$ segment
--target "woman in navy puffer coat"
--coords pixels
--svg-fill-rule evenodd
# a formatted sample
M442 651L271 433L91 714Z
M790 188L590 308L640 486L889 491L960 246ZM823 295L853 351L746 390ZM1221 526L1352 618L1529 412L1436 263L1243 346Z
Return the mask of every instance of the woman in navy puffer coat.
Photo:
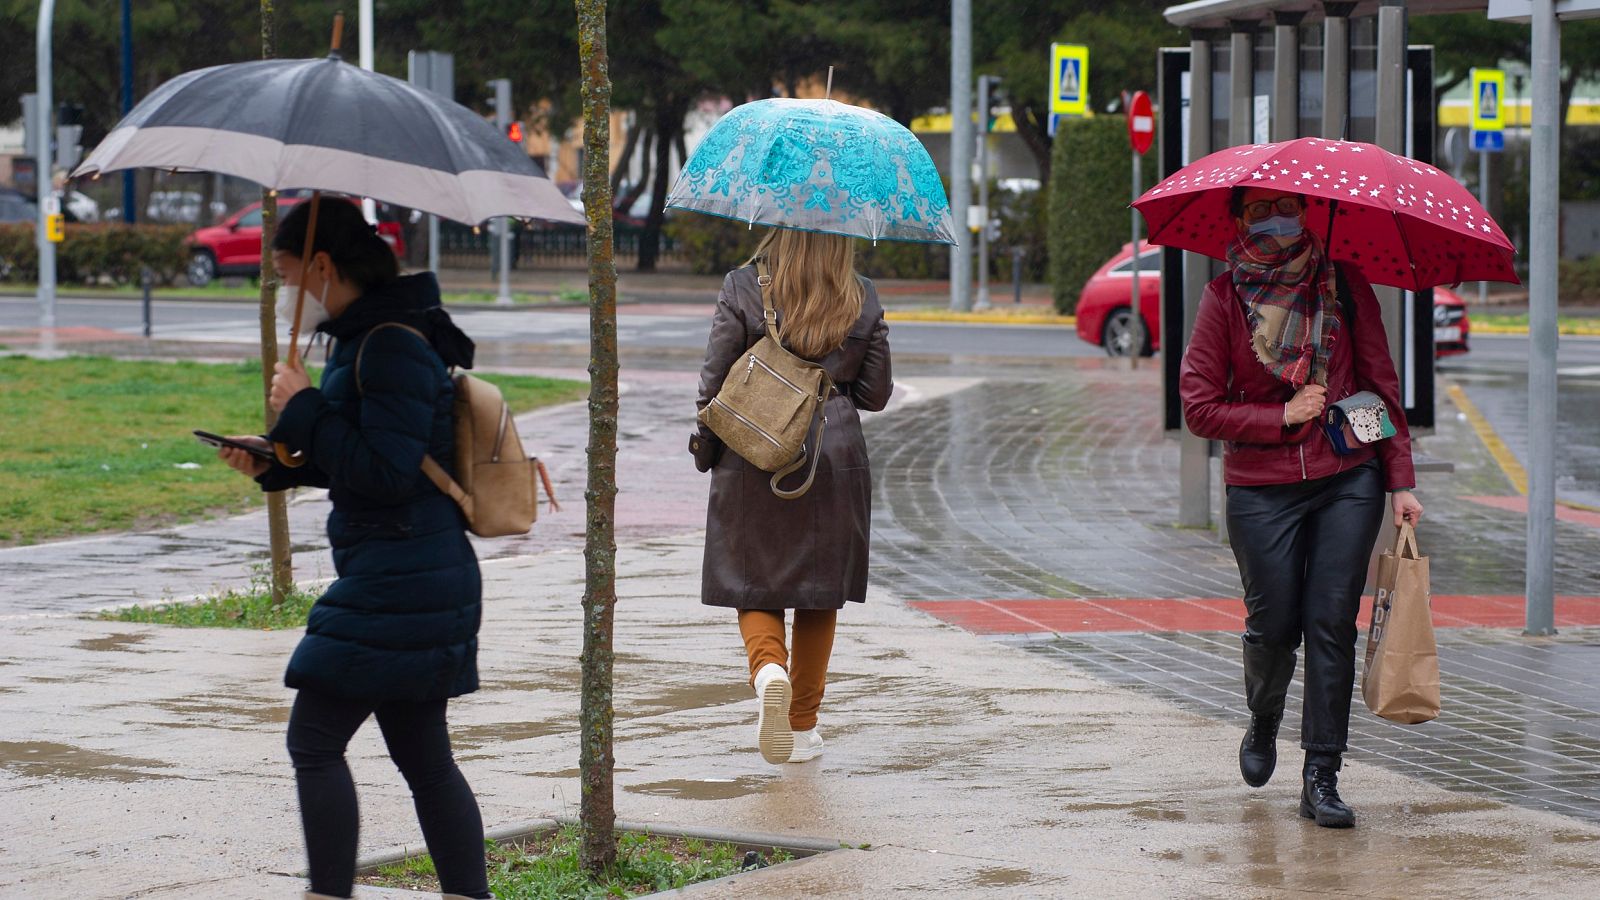
M240 450L222 450L223 458L273 492L293 486L328 487L333 507L327 526L338 578L312 607L304 636L289 662L285 683L298 691L288 728L310 865L311 897L349 897L353 887L358 822L355 788L343 754L348 741L370 714L376 716L392 758L409 784L426 841L447 896L488 898L482 824L475 797L452 758L446 722L447 700L478 689L476 657L481 608L481 574L459 510L420 470L425 453L450 471L453 459L453 385L446 366L471 366L473 346L439 306L439 289L431 273L399 278L394 254L349 201L322 200L300 324L334 339L319 390L300 368L279 364L269 400L281 417L267 438L241 438L261 445L273 440L303 454L301 467L264 462ZM293 318L309 206L300 203L283 219L274 243L273 263L284 283L279 300L280 317Z

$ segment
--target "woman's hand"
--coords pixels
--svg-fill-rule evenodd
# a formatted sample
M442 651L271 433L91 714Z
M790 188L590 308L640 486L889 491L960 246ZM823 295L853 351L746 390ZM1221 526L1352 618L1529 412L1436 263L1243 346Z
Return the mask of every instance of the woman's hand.
M293 396L312 385L300 362L293 365L282 362L277 363L271 385L269 403L273 410L281 413Z
M1285 406L1284 421L1286 426L1292 427L1319 418L1325 408L1327 391L1325 386L1314 384L1305 384Z
M1393 492L1392 501L1395 528L1399 528L1403 522L1408 522L1413 526L1418 524L1423 513L1423 507L1411 491L1407 490Z
M229 447L220 447L217 455L232 468L252 478L258 477L270 468L271 463L267 460L240 449ZM231 440L270 450L270 443L258 436L244 435L229 436Z

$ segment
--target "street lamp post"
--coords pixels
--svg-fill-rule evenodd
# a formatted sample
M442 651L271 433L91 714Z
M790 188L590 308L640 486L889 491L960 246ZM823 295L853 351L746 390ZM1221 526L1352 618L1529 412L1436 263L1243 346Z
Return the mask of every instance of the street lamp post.
M51 341L51 330L55 328L56 261L55 246L49 239L47 218L54 209L54 204L47 201L54 198L53 165L51 143L54 104L52 92L52 31L55 0L41 0L36 33L36 87L39 127L35 132L35 178L37 202L36 240L38 255L38 281L37 296L40 307L40 319L43 341Z
M133 83L134 69L131 16L131 8L132 0L122 0L121 36L122 40L122 71L121 112L125 117L132 109L134 87ZM122 222L131 224L137 221L137 203L135 174L132 169L127 169L122 176L123 187Z
M968 217L971 197L971 170L973 146L971 81L972 61L971 40L972 0L952 0L951 83L950 200L956 243L951 249L951 308L960 311L970 310L972 303L971 273L972 263Z

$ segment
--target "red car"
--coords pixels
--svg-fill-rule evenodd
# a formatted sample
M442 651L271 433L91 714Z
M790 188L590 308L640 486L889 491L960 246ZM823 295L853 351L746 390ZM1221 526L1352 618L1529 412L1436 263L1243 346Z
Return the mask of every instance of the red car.
M187 276L193 286L203 286L221 276L240 276L255 277L259 275L261 262L262 212L259 201L237 211L225 218L220 224L198 229L187 240L191 249ZM385 215L386 210L379 206L378 234L392 247L399 258L405 257L403 229L400 223ZM298 197L279 197L277 203L280 215L303 199Z
M1076 331L1082 340L1103 347L1110 356L1128 356L1133 342L1130 311L1132 255L1131 244L1126 244L1118 253L1091 276L1082 289L1076 313ZM1470 324L1465 303L1455 292L1443 287L1437 287L1433 290L1436 356L1441 357L1466 353L1469 349ZM1140 266L1140 285L1143 340L1142 354L1149 357L1159 346L1159 324L1161 247L1141 241Z

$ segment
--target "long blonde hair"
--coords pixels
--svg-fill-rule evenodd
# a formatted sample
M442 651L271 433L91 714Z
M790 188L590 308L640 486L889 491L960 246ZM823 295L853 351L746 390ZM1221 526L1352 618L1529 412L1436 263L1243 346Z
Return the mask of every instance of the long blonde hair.
M763 237L753 258L766 256L773 281L770 287L774 306L781 312L784 344L793 352L803 357L818 358L838 349L861 314L865 291L855 271L855 244L853 239L838 235L773 228Z

